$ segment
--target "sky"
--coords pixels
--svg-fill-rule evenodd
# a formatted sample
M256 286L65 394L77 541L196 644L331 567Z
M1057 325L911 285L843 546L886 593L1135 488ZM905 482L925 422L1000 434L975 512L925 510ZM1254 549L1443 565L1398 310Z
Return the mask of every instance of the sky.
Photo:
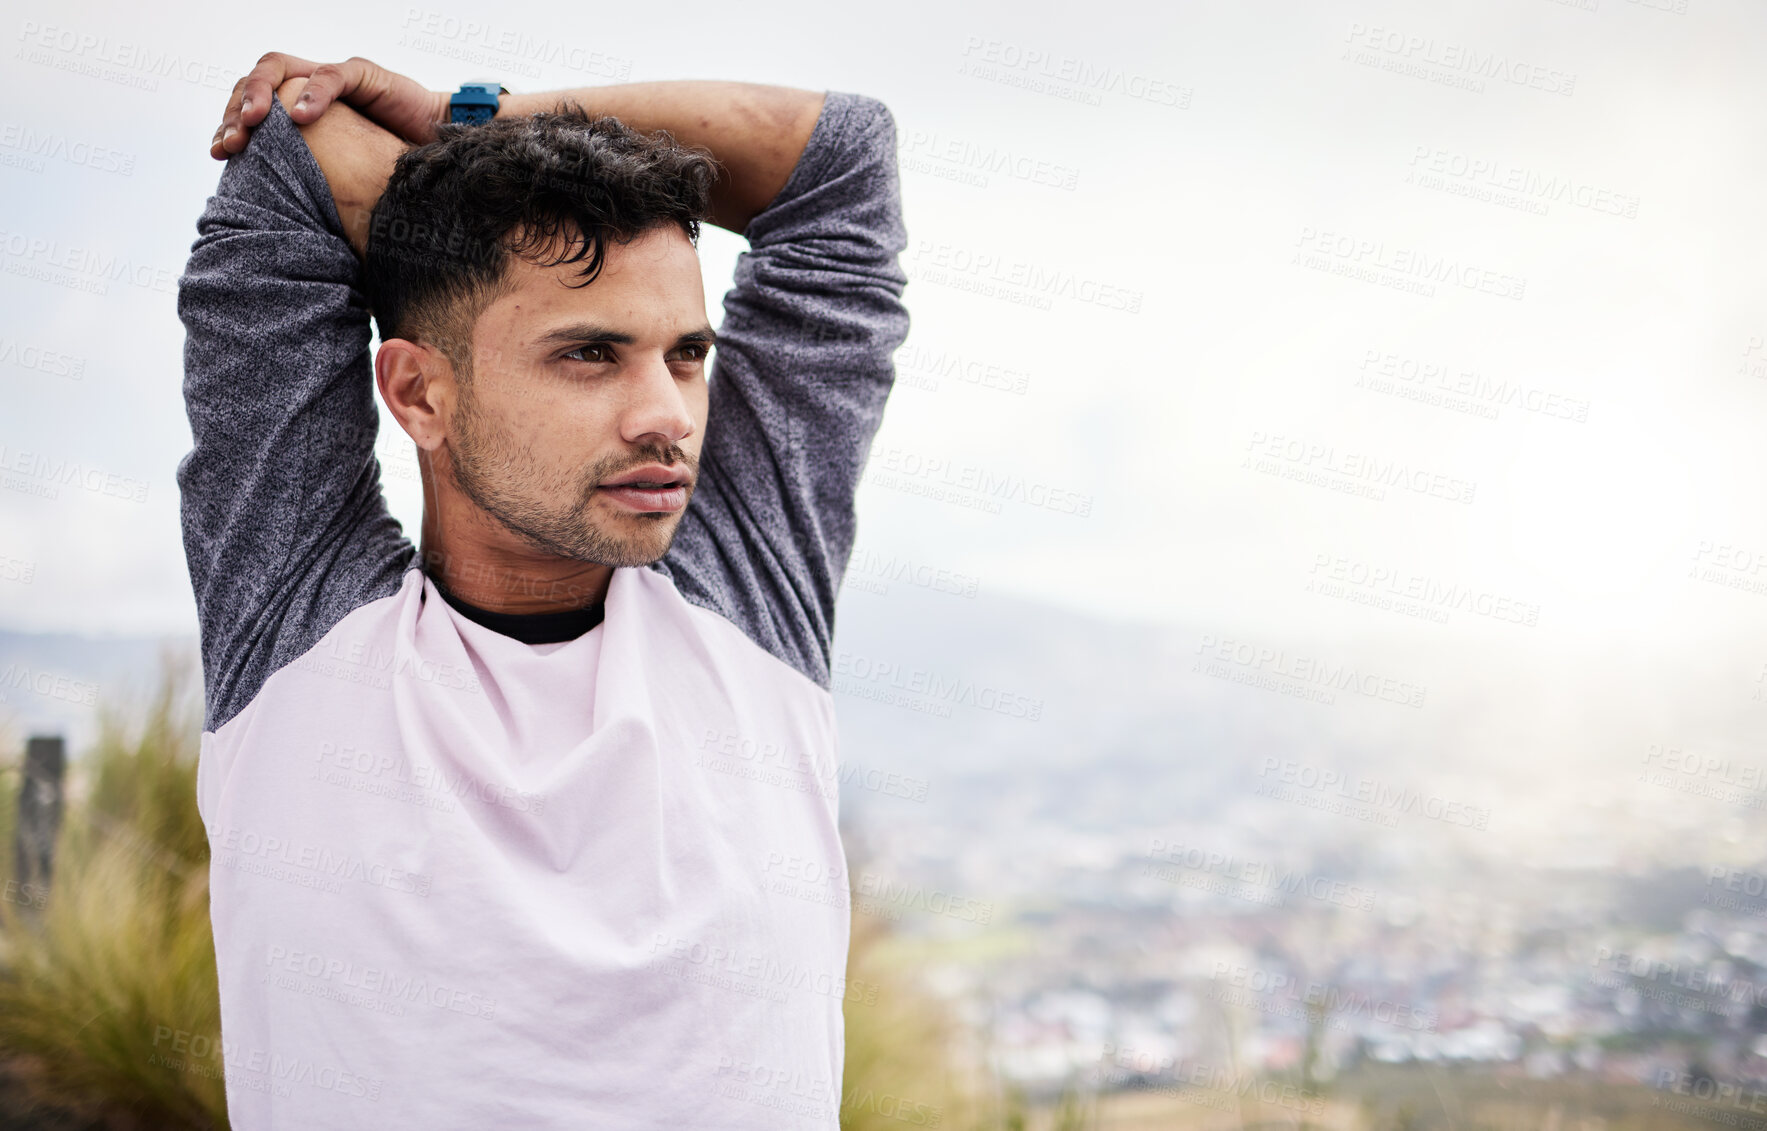
M196 620L179 532L176 463L188 449L175 285L221 166L206 151L232 85L268 49L331 62L358 54L440 90L485 77L525 93L657 79L717 78L863 93L885 101L898 124L912 327L859 498L859 547L975 577L979 590L1172 629L1173 669L1200 655L1250 674L1318 655L1429 690L1436 737L1471 736L1526 764L1568 744L1664 741L1753 753L1767 705L1766 311L1760 193L1767 167L1767 80L1758 64L1767 8L1725 0L1235 1L1071 7L921 2L882 9L683 3L658 20L611 20L591 8L515 0L494 7L316 3L213 19L208 9L30 2L10 7L0 96L0 629L188 634ZM420 509L409 446L383 408L381 448L391 506L412 530ZM700 248L714 323L742 238L708 226ZM89 490L31 473L45 461L102 472Z

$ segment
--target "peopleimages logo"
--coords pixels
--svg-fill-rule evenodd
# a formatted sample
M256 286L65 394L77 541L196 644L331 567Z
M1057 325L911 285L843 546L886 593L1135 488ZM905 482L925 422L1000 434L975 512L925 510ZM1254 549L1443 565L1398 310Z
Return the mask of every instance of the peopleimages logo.
M223 1061L226 1083L231 1087L247 1088L285 1097L292 1094L287 1085L297 1083L378 1103L384 1081L339 1066L241 1045L207 1034L158 1024L155 1029L149 1065L210 1075L217 1073L198 1071L204 1061Z
M368 995L380 995L400 1005L422 1004L476 1018L492 1019L496 1004L495 999L482 993L437 981L420 974L363 964L313 951L294 950L272 944L266 951L266 968L277 976L293 975L312 983L349 990L359 990ZM284 988L300 988L301 982L290 978L287 983L277 983Z
M855 580L859 574L879 582L903 581L918 587L973 598L977 594L978 578L948 568L936 566L899 554L876 551L863 546L856 546L850 555L846 577ZM886 584L876 590L883 593L887 588Z
M833 674L859 683L889 687L949 704L956 704L1032 721L1040 721L1044 699L957 676L945 677L929 669L837 648L831 668Z
M83 379L87 363L85 358L0 335L0 364L7 364L73 380Z
M432 877L322 846L230 827L210 825L207 832L217 865L243 873L261 875L331 892L341 890L342 881L353 881L428 898Z
M1151 841L1141 874L1185 886L1283 906L1283 895L1297 895L1361 911L1374 909L1375 890L1348 881L1335 879L1211 849L1155 838ZM1272 899L1253 899L1254 892L1233 889L1232 884L1244 885L1244 889L1265 889ZM1197 881L1217 876L1226 884L1212 885Z
M1170 1096L1188 1103L1235 1114L1233 1125L1241 1125L1240 1101L1251 1100L1317 1116L1325 1112L1324 1100L1315 1093L1288 1084L1261 1078L1255 1073L1193 1061L1182 1061L1166 1053L1105 1044L1091 1074L1097 1083L1115 1087L1124 1085L1132 1077L1140 1077L1134 1084L1136 1092Z
M545 66L594 75L618 82L629 81L633 61L590 49L580 35L537 36L512 26L504 27L427 8L408 5L401 26L399 45L469 63L510 67L527 77L539 78Z
M998 174L1028 183L1068 190L1077 188L1078 169L1008 148L932 131L915 129L901 132L898 137L898 159L903 168L918 172L933 172L941 164L954 173L970 175L977 179L966 182L986 187L988 181L986 174Z
M7 488L49 499L59 499L61 487L72 487L96 494L137 502L146 502L149 483L71 459L19 450L0 442L0 473Z
M663 963L672 962L677 964L672 972L678 976L783 1004L787 999L786 990L798 990L859 1003L876 1004L878 989L876 983L819 970L767 954L740 952L726 945L655 932L651 949L651 968L671 972Z
M1427 688L1362 670L1354 664L1334 661L1249 642L1202 633L1196 649L1192 671L1217 674L1211 669L1233 667L1256 671L1301 685L1316 685L1419 708L1427 697Z
M1386 608L1396 598L1417 603L1446 620L1448 610L1469 612L1490 619L1531 627L1537 626L1540 606L1469 585L1445 582L1405 570L1323 553L1316 554L1307 589L1328 596L1365 597Z
M924 239L916 240L908 261L909 270L925 280L1012 298L1015 302L1035 299L1039 309L1049 309L1052 298L1063 298L1133 314L1140 312L1144 291L1062 269L940 241ZM964 279L980 286L961 285Z
M1414 465L1408 461L1349 449L1341 451L1334 444L1254 430L1247 441L1242 469L1365 495L1376 500L1385 500L1385 488L1394 487L1418 494L1462 504L1474 502L1478 483Z
M463 768L426 763L413 764L403 751L372 750L354 745L322 741L315 760L337 769L384 782L410 786L417 790L454 798L465 798L517 811L538 814L544 810L545 795L477 777Z
M997 514L1003 502L1021 502L1028 506L1078 517L1090 517L1094 496L1046 482L940 455L897 446L874 446L869 454L865 470L866 481L878 480L885 486L922 481L932 487L949 487L952 491L966 493L979 502L990 504Z
M0 689L24 690L45 697L88 706L96 703L97 685L45 670L34 670L25 665L10 663L0 673Z
M1507 57L1497 51L1486 51L1436 38L1353 22L1345 39L1351 47L1386 55L1398 60L1432 66L1447 72L1458 72L1473 79L1494 79L1568 97L1573 93L1578 75Z
M958 73L987 81L992 81L1091 105L1102 105L1104 93L1113 93L1157 105L1188 109L1193 92L1190 87L1089 59L972 34L966 38Z
M1501 408L1511 408L1581 424L1587 422L1591 401L1563 394L1514 378L1492 379L1473 369L1369 348L1359 366L1356 386L1379 392L1394 392L1394 387L1418 391L1408 397L1496 420Z
M1492 810L1434 793L1426 793L1414 787L1395 784L1361 775L1351 775L1339 770L1266 755L1257 775L1271 782L1322 795L1328 794L1366 804L1379 810L1415 815L1483 831L1488 828Z
M153 46L24 19L17 37L20 47L14 58L151 91L158 91L158 79L166 78L221 91L231 91L238 68L238 61L209 62L187 57L177 51L157 49Z
M1542 205L1559 202L1628 219L1636 218L1639 201L1637 196L1586 183L1569 176L1545 173L1489 157L1469 155L1439 147L1415 145L1406 182L1421 184L1425 187L1442 187L1448 183L1459 182L1495 191L1512 193L1519 197ZM1440 183L1431 183L1421 179L1426 175L1437 177Z
M1409 1004L1324 982L1305 980L1286 971L1260 968L1217 960L1209 977L1218 987L1278 998L1313 1007L1344 1018L1367 1018L1382 1024L1415 1031L1433 1031L1439 1019L1434 1011L1419 1009Z
M1386 241L1321 230L1306 225L1295 242L1296 252L1291 263L1414 291L1433 298L1437 283L1500 298L1518 300L1524 298L1527 278L1503 273L1484 265L1405 246L1389 247Z
M70 165L127 176L133 173L137 155L120 151L80 138L74 138L52 131L44 131L25 124L0 122L0 148L16 153L36 166L30 171L42 171L46 160L57 160Z

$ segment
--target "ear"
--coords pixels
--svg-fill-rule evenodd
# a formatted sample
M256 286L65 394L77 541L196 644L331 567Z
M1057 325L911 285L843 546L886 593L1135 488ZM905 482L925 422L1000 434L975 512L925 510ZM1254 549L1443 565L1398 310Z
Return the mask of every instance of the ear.
M454 390L454 376L451 364L441 352L433 347L403 339L393 339L381 342L375 357L376 383L385 404L404 430L423 451L436 451L446 440L446 424Z

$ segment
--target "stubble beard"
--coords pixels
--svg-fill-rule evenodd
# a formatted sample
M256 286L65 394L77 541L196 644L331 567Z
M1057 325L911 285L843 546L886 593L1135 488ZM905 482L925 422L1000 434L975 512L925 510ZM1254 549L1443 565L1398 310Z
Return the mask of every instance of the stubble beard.
M635 531L628 536L613 531L594 521L595 493L603 477L601 468L589 467L577 478L542 468L529 444L514 445L478 411L468 386L461 385L447 449L452 475L461 492L480 510L538 550L561 557L616 567L642 567L658 560L667 552L684 511L654 515L629 514L625 519ZM683 453L651 445L643 449L646 459L661 463L683 462ZM549 507L544 500L565 497L574 501L562 507Z

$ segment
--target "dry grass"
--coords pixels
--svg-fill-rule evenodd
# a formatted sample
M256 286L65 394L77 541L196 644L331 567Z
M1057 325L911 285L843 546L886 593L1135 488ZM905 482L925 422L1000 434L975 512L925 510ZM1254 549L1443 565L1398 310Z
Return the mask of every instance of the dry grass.
M105 704L96 746L69 762L69 802L57 846L51 892L43 907L0 901L0 1057L27 1101L49 1110L61 1109L108 1128L225 1128L225 1095L217 1072L186 1070L166 1066L171 1034L180 1030L218 1040L219 1004L207 897L208 845L193 799L201 716L193 663L167 655L162 662L159 682L144 705ZM6 875L10 877L20 758L12 754L1 800Z

